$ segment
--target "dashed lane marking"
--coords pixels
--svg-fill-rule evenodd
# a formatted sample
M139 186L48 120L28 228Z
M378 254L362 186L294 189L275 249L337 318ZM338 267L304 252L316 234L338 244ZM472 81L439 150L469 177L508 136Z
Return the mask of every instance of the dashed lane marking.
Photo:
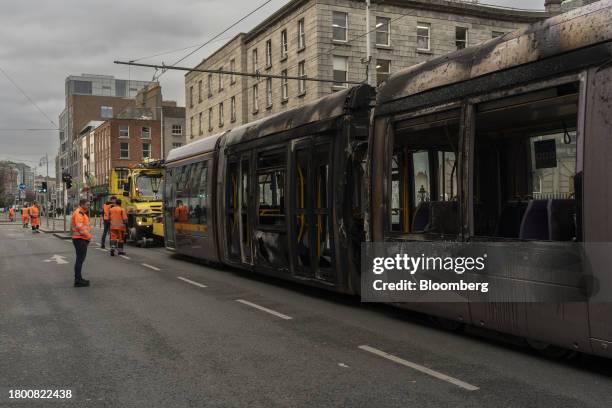
M282 319L286 320L290 320L293 318L291 317L286 315L275 311L256 304L242 299L237 299L236 301L238 302L257 309L273 315Z
M104 248L96 248L97 250L105 252L108 252L108 250Z
M179 279L185 282L202 288L206 288L207 286L205 285L191 280L183 277L176 277Z
M125 255L118 255L122 258L128 260L132 259L131 258Z
M405 366L438 379L452 384L469 391L476 391L480 388L466 382L418 364L409 361L387 353L383 351L367 345L360 345L358 348L389 360L401 365Z
M141 265L148 268L153 270L160 271L160 268L158 268L154 266L144 263L141 264Z

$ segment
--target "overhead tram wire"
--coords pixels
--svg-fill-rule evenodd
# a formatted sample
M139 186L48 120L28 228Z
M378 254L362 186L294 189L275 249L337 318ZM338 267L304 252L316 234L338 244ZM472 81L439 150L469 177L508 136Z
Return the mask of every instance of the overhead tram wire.
M212 42L248 18L274 0L267 0L257 7L235 22L221 32L211 38L204 43L199 46L195 49L179 59L169 66L175 66L204 47ZM168 70L164 69L156 76L156 80Z
M202 44L200 43L192 45L181 48L170 50L165 51L154 54L141 57L132 59L130 59L130 62L136 62L156 57L188 50L198 47ZM231 37L223 37L213 41L210 43L214 43L231 39Z
M14 81L2 67L0 67L0 73L1 71L4 75L22 94L44 117L54 126L57 128L58 126L36 103L26 94L24 90L20 88L18 84Z

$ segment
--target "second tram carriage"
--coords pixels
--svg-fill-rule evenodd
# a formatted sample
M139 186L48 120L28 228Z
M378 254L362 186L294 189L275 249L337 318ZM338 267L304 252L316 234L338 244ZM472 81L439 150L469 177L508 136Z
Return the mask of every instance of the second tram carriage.
M174 150L168 155L165 194L166 243L178 253L356 295L360 290L360 246L362 242L429 241L477 242L489 247L520 243L543 255L584 243L610 244L612 233L612 30L612 0L605 0L544 21L528 28L399 72L380 87L374 105L372 88L364 84L332 95L303 107L278 114ZM612 252L585 246L593 279L598 282L599 299L564 303L490 302L478 297L455 303L405 303L400 306L465 323L481 326L530 339L531 344L544 349L553 345L612 358L612 305L604 299L612 296L612 280L608 278ZM578 275L565 276L559 269L517 263L485 278L514 293L529 293L545 287L563 287L569 292L583 291L585 283Z

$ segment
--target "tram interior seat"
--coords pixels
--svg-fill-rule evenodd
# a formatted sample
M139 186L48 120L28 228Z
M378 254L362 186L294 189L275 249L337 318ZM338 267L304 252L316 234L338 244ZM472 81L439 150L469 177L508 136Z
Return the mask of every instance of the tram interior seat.
M576 226L575 222L576 208L576 200L572 199L550 199L546 200L531 200L528 205L522 220L519 235L519 239L532 240L572 241L576 236Z
M421 202L417 208L413 218L411 231L415 232L422 232L426 229L430 219L430 202Z
M436 201L434 202L430 202L430 214L429 221L425 229L426 232L444 234L458 234L458 201Z
M501 213L497 227L496 236L506 238L519 238L521 224L528 205L527 201L509 201L504 206Z
M548 200L531 200L528 204L520 226L519 238L527 240L549 240L549 229L548 206Z

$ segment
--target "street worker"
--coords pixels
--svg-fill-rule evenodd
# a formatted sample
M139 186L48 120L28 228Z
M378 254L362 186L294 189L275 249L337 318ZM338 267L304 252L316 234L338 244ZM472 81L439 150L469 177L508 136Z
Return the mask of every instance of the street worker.
M111 207L115 205L116 200L116 196L111 196L109 201L106 202L103 206L103 230L101 242L101 248L105 248L106 237L109 233L110 225L110 211Z
M174 216L175 220L175 222L182 223L187 223L189 218L188 211L189 211L187 206L185 206L181 200L178 200L176 204L175 212Z
M21 210L22 218L23 228L28 228L29 220L29 208L25 205L24 205Z
M74 287L86 287L90 285L89 281L82 278L82 266L86 257L88 245L92 237L90 230L88 211L90 203L87 199L81 199L79 202L79 206L72 215L71 220L72 241L76 252L76 259L74 269Z
M127 228L127 223L128 219L126 210L121 205L121 200L117 198L115 205L111 207L109 212L110 224L110 242L111 246L110 255L115 256L115 249L118 249L118 255L125 255L124 248L125 236Z
M40 223L40 209L37 202L35 200L32 205L29 209L30 224L33 233L40 233L39 229Z
M14 222L15 210L13 207L10 207L9 210L9 220L10 222Z

